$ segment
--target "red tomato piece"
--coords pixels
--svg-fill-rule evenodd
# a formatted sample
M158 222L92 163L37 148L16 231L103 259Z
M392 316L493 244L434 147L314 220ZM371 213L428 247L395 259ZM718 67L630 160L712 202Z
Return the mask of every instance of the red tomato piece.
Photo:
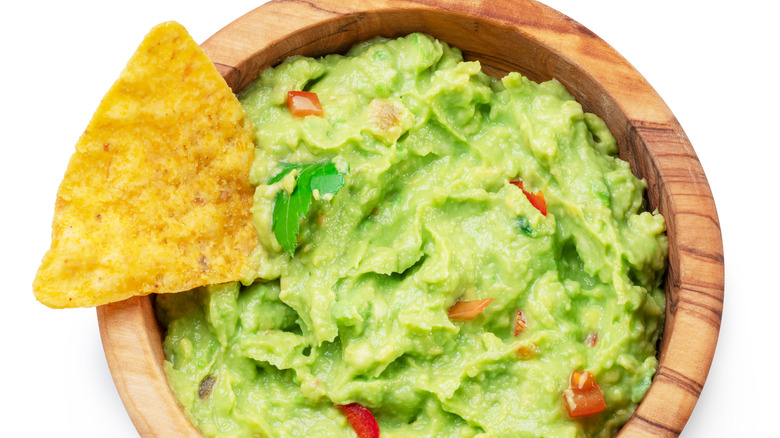
M570 388L581 391L588 391L592 389L597 386L595 379L591 373L587 371L582 371L576 370L571 373L569 384Z
M287 107L291 114L296 117L304 117L310 115L323 116L323 110L316 93L301 91L289 91L287 97Z
M528 192L524 188L522 179L517 181L510 181L510 183L515 185L520 188L527 198L531 204L541 212L545 217L547 214L546 201L543 194L541 190L535 193Z
M365 407L357 403L350 403L352 404L342 405L334 404L346 417L356 434L358 438L379 438L379 428L376 420L372 413Z
M570 418L579 418L596 414L604 410L606 407L602 393L592 374L587 371L581 371L575 370L570 377L569 388L564 391L564 401Z
M527 321L523 311L518 309L516 313L514 328L514 336L516 337L520 335L527 327Z
M450 308L448 313L449 319L459 321L469 321L473 319L483 311L488 305L494 301L494 298L487 298L487 299L468 301L458 301Z
M534 194L523 190L524 193L532 205L536 208L546 217L547 214L546 202L542 191L539 191Z

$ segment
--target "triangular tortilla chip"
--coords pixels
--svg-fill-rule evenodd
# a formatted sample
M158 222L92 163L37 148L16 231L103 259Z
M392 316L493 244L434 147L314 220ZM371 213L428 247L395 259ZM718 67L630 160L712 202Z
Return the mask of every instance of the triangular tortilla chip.
M158 25L149 33L120 76L100 104L76 148L58 193L52 229L52 243L32 284L37 299L51 307L89 307L152 293L180 292L200 286L243 279L251 271L250 256L258 240L250 218L254 191L248 180L253 156L253 127L233 93L208 58L180 24L171 22Z

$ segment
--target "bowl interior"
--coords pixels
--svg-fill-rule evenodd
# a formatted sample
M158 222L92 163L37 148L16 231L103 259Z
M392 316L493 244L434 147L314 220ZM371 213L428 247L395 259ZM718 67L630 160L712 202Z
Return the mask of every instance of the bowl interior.
M271 66L292 55L316 56L343 52L356 43L376 36L396 37L413 32L424 32L462 49L467 60L479 60L488 74L498 77L515 70L538 82L555 78L565 85L586 110L603 118L618 142L621 158L629 162L635 174L647 181L648 210L658 209L666 218L671 251L665 282L667 301L666 321L660 345L658 373L641 406L617 436L675 436L680 433L697 400L710 366L718 334L723 293L723 260L718 219L706 179L690 143L671 112L639 73L605 42L570 18L531 0L460 2L456 0L442 0L433 5L393 0L321 0L315 3L272 1L230 24L201 45L235 92L241 90L265 67ZM137 429L144 436L199 435L186 419L170 393L162 368L161 338L154 316L150 298L139 298L98 308L98 314L104 346L115 383ZM119 358L145 356L136 367ZM178 417L171 425L178 408Z

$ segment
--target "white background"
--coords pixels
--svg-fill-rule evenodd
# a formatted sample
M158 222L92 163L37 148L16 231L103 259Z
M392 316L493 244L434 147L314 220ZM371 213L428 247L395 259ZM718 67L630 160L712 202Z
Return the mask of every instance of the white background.
M77 1L3 2L0 11L0 269L5 286L0 294L0 412L2 437L137 437L114 387L103 356L94 309L51 310L35 301L30 286L40 260L48 246L56 191L77 140L100 101L148 30L160 21L179 20L199 43L234 19L263 2L240 0L217 2L150 0L108 2ZM780 107L777 18L780 9L774 1L700 1L546 0L549 5L576 19L612 45L647 78L673 111L687 133L706 171L720 215L726 262L726 297L719 343L710 376L682 437L761 437L776 434L780 316L780 289L778 282L779 215Z

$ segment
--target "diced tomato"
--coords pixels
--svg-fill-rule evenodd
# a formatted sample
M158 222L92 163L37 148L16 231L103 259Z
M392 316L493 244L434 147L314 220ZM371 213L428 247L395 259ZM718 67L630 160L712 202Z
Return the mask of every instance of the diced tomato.
M588 334L584 342L587 346L588 345L592 347L596 347L595 346L598 340L598 334L599 333L596 332Z
M287 97L287 107L291 114L296 117L304 117L310 115L323 116L323 110L316 93L301 91L289 91Z
M542 190L535 193L531 193L524 190L523 192L529 200L531 204L535 207L546 217L547 214L546 202Z
M522 180L510 180L509 182L524 191L524 184Z
M537 344L532 342L528 342L530 343L525 343L520 345L517 350L517 355L519 359L525 360L529 360L534 358L540 354L540 349Z
M528 192L524 189L523 180L518 180L516 181L510 181L510 183L515 185L520 188L527 198L531 204L541 212L545 216L547 215L547 211L546 202L542 191L541 190L535 193Z
M582 371L576 370L571 373L569 384L570 388L582 391L588 391L598 386L596 385L595 379L591 373L587 371Z
M587 371L583 371L575 370L570 377L569 388L564 391L564 401L570 418L579 418L596 414L604 410L606 407L602 393L592 374Z
M520 335L527 327L527 321L523 311L518 309L516 313L514 328L514 336L516 337Z
M358 438L379 438L379 428L376 420L372 413L365 407L357 403L350 403L352 404L342 405L334 404L346 417L356 434Z
M469 321L473 319L483 311L488 305L494 301L494 298L485 298L487 299L468 301L457 301L449 310L448 315L451 320L464 321Z

